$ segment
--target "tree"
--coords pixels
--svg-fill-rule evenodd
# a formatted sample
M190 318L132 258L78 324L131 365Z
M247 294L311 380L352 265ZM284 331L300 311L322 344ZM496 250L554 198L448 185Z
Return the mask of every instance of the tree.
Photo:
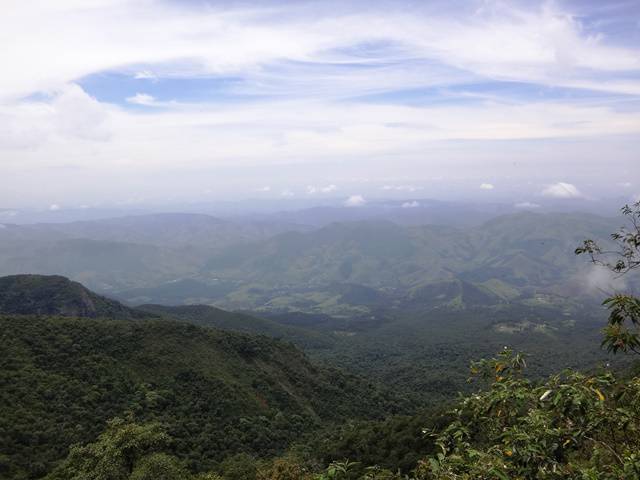
M222 475L225 480L256 480L257 468L255 459L251 456L245 453L240 453L235 455L227 457L221 464L221 471Z
M143 457L135 466L128 480L186 480L191 477L187 471L182 467L175 457L162 453L154 453Z
M288 456L286 457L277 458L266 465L263 465L258 471L257 476L257 480L303 480L310 479L311 475L306 470L300 460Z
M108 422L107 428L94 443L83 446L73 446L66 460L47 477L51 480L182 480L190 477L176 458L164 452L170 446L171 440L160 425L156 423L141 425L116 418Z
M626 204L621 210L628 223L610 236L615 247L611 249L606 249L592 239L585 240L581 246L575 249L577 255L586 254L590 256L592 263L607 268L616 274L622 275L640 267L640 200L630 206ZM640 299L632 295L621 293L617 293L604 300L603 304L608 308L610 312L607 326L604 330L604 338L602 344L610 352L632 352L640 355Z
M454 412L456 418L436 439L441 452L422 462L416 471L416 478L437 480L472 479L559 479L572 478L590 480L638 479L640 475L640 378L619 381L610 371L591 376L569 370L554 376L542 384L536 384L521 375L525 364L522 357L507 349L494 358L473 364L471 373L489 380L489 388L464 398Z

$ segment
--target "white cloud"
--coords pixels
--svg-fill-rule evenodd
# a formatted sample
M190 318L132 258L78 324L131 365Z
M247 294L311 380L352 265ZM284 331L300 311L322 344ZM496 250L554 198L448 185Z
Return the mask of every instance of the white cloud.
M281 191L281 196L284 197L291 197L295 196L294 192L288 189L286 189Z
M359 207L363 206L367 203L366 202L365 198L361 195L353 195L351 196L345 200L344 205L347 207Z
M108 110L105 106L89 95L77 85L67 85L59 91L50 104L53 113L52 124L57 133L70 137L75 137L82 140L89 140L106 141L111 137L112 131L108 123Z
M540 208L540 205L532 202L527 201L525 202L520 202L515 204L514 206L515 208L524 209L535 209Z
M264 186L257 189L256 190L256 191L261 192L269 192L271 191L271 187L269 186Z
M420 206L420 203L414 200L415 201L411 201L405 202L400 206L403 208L416 208Z
M620 182L616 184L616 185L623 188L628 188L632 187L633 184L630 182Z
M136 93L134 96L126 98L126 101L133 104L148 106L154 106L156 103L156 99L152 96L147 94L141 93Z
M52 204L49 206L49 210L52 211L57 211L61 209L60 205L56 204Z
M494 185L489 183L484 183L480 184L480 189L487 190L492 190L494 189Z
M576 186L572 184L564 182L557 182L559 183L552 184L546 187L541 193L544 196L548 197L565 199L580 198L583 196Z

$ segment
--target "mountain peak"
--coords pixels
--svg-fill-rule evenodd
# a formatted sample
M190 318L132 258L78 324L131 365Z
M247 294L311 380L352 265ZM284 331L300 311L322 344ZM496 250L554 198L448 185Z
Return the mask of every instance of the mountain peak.
M127 319L134 319L148 317L149 315L127 307L117 301L105 298L87 289L82 285L63 276L51 275L22 274L0 277L0 314L27 315L54 315L74 317L103 317Z

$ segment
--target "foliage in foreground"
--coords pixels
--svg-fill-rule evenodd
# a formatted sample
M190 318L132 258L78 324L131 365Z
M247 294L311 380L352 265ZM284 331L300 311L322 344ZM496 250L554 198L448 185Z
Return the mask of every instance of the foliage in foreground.
M640 377L618 380L610 371L590 375L569 371L553 376L545 384L535 385L522 376L523 358L506 349L498 358L477 363L473 368L476 373L492 380L489 388L462 400L455 412L457 418L438 437L439 453L421 464L417 471L417 478L434 479L553 479L570 478L593 479L640 479Z
M620 210L628 224L609 236L615 247L610 251L591 239L587 239L575 251L576 255L586 254L590 257L593 264L603 267L618 275L626 274L640 267L640 200L630 206L626 205ZM609 352L616 353L620 352L640 354L640 299L635 296L625 293L614 293L602 303L609 309L610 313L608 324L604 331L604 338L602 344Z

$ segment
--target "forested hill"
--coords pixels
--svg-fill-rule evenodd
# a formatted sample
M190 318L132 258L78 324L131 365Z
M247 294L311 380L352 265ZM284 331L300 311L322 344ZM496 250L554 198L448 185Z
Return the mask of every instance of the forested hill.
M53 315L96 318L101 317L116 319L137 319L154 317L154 315L136 310L125 306L118 302L96 294L79 283L71 281L63 276L30 275L26 274L0 277L0 314L19 315Z
M396 409L396 405L369 383L335 370L316 367L297 349L289 343L263 337L221 331L165 320L141 320L137 321L55 317L0 316L0 443L3 447L1 467L3 477L18 479L42 477L66 456L71 444L92 442L105 427L107 420L117 416L143 421L159 420L175 439L175 452L194 470L209 469L228 455L242 451L259 455L272 455L280 452L292 441L323 426L353 418L376 418Z
M174 320L182 321L200 326L245 333L265 335L290 341L303 348L318 349L324 349L333 346L335 338L330 332L321 332L295 326L285 325L268 319L237 312L231 312L207 305L190 305L174 306L152 305L141 305L135 309L151 314Z

